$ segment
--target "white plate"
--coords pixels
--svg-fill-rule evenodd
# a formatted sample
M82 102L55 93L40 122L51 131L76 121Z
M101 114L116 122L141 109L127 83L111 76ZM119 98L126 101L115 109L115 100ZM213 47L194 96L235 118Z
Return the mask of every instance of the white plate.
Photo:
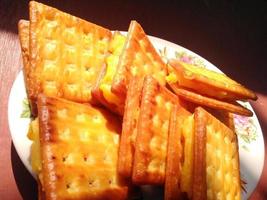
M245 186L247 193L242 193L242 199L248 199L255 188L260 178L262 172L264 160L264 144L262 131L255 113L254 113L253 117L248 118L246 117L235 116L235 125L239 140L239 149L241 168L241 178L247 183ZM8 118L10 130L14 145L20 158L30 173L34 176L29 161L31 141L27 137L28 126L30 121L30 119L26 117L21 117L22 112L25 111L27 116L27 106L23 105L23 102L26 98L25 86L22 72L20 72L14 82L10 93L8 105ZM150 38L156 48L164 59L169 58L177 58L183 60L184 62L188 62L209 68L216 71L220 71L218 68L203 58L193 52L173 43L154 37L150 36ZM243 104L251 110L253 108L248 103Z

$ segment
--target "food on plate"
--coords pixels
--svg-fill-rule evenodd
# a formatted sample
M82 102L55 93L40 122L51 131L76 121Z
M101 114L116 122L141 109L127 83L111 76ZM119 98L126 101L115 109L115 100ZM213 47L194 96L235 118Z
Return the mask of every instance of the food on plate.
M182 172L183 163L185 163L185 159L193 157L190 155L186 155L187 157L185 158L184 152L185 142L185 135L183 135L183 128L184 120L192 114L186 110L182 107L174 106L171 115L169 125L168 147L167 147L166 174L165 179L164 200L171 200L178 199L182 198L181 194L181 190L185 188L180 188L184 182L182 183L185 179L183 178L186 174Z
M105 110L88 105L84 105L57 98L39 95L38 100L38 110L40 133L40 146L42 161L42 167L40 180L46 199L126 199L128 187L121 180L117 172L117 166L119 142L121 127L121 123L116 117Z
M122 35L120 32L116 31L113 35L108 48L108 53L105 59L105 64L102 69L102 70L99 74L96 84L93 89L92 92L93 97L94 97L105 106L111 110L112 111L120 115L123 115L124 109L124 103L125 99L119 97L111 91L111 89L113 78L116 72L119 59L121 53L126 39L126 36Z
M225 75L197 66L170 59L167 66L156 51L140 24L133 20L130 24L128 33L124 35L117 31L113 32L105 28L40 3L32 1L30 5L30 21L20 20L18 25L26 90L30 102L33 119L29 126L28 138L32 140L31 153L31 162L32 170L36 174L39 191L39 199L123 199L130 197L136 186L151 185L164 186L166 200L181 199L185 196L189 199L241 199L238 146L233 119L233 113L252 117L252 112L235 101L240 100L257 99L256 94Z
M161 85L165 85L165 77L167 73L167 69L166 65L153 46L148 37L145 33L140 24L133 20L130 24L126 41L119 60L116 73L113 80L112 87L112 92L125 99L129 83L131 78L134 77L144 78L147 75L152 75Z
M209 107L215 109L227 111L238 114L246 116L252 116L253 114L250 110L244 107L238 103L236 102L228 102L202 95L193 91L180 87L178 86L180 85L170 83L170 86L173 91L180 97L186 100L194 103L198 105Z
M236 134L228 127L201 107L196 107L194 114L192 114L182 108L173 110L170 123L168 151L165 186L165 200L170 199L182 199L185 195L188 200L189 199L241 199L241 186L239 166L238 144ZM174 142L175 140L179 142Z
M115 32L109 46L108 54L106 58L106 64L104 65L101 73L99 73L99 77L95 87L94 88L92 93L95 98L112 111L121 115L123 115L126 96L130 80L134 77L144 78L147 75L152 75L163 85L165 85L165 78L167 71L166 65L156 51L146 35L140 24L135 21L131 21L127 37L117 32Z
M140 112L141 102L143 83L143 79L135 78L134 78L130 81L126 99L122 127L122 131L121 135L119 151L118 166L118 172L124 177L131 180L133 164L134 156L135 145L137 130L137 125L138 119Z
M179 99L171 92L167 88L163 86L151 76L147 76L144 81L142 93L140 113L139 114L137 128L137 133L135 145L135 149L133 169L132 179L135 184L164 184L165 178L165 174L167 151L168 134L169 124L170 115L174 105L179 105Z
M228 101L243 100L249 99L256 100L257 98L256 94L252 91L246 88L240 84L223 74L211 70L186 63L173 59L169 60L169 66L170 74L172 74L170 82L173 84L175 83L179 85L179 87L191 89L198 92L200 94L212 97L219 99Z
M34 106L36 103L38 94L43 93L49 96L53 96L62 97L76 102L87 103L91 101L91 90L98 74L103 66L106 53L108 49L108 45L112 34L109 30L89 22L40 3L33 1L29 3L30 21L29 34L30 62L30 70L27 78L28 97ZM35 117L37 113L33 113Z
M237 136L234 132L202 108L200 107L195 110L194 119L194 152L193 187L193 199L241 199L241 186L239 166L239 160Z

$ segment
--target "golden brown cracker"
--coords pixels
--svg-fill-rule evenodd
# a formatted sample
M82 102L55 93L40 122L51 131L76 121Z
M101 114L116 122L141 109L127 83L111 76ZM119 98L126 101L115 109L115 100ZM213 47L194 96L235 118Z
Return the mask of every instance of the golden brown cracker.
M194 117L194 136L193 167L193 176L192 193L193 199L199 200L203 200L207 199L207 192L206 171L206 134L207 116L202 112L202 109L198 108L195 110Z
M92 86L95 82L97 76L101 70L108 47L111 36L111 31L99 26L53 8L37 2L31 1L29 5L30 9L30 62L31 68L29 78L30 78L29 87L29 96L31 101L36 102L39 93L44 93L45 95L65 98L74 101L84 103L91 101L91 92Z
M175 106L172 110L171 116L169 124L168 148L167 152L166 171L165 184L164 199L167 200L175 200L180 198L181 196L181 176L183 160L184 146L182 143L182 127L185 119L190 116L190 113L183 108L181 107Z
M142 94L141 108L138 121L137 130L137 134L135 146L135 150L133 172L132 179L134 183L139 184L163 184L165 180L165 171L167 152L168 130L169 126L169 122L171 111L174 105L180 103L177 97L167 89L159 84L153 77L149 76L145 78Z
M170 86L175 93L180 97L186 100L194 103L199 105L209 107L215 109L227 111L241 115L247 116L251 116L254 114L250 110L244 107L238 103L236 102L228 102L216 99L202 95L188 89L182 88L177 85L177 84L170 84Z
M22 69L24 77L24 81L27 95L29 98L29 91L30 73L30 63L29 59L30 55L29 42L29 21L25 20L21 19L23 20L19 20L18 27L18 32L21 50L22 57L23 63L23 67ZM29 103L30 103L31 112L33 113L37 113L36 106L32 104L31 100Z
M215 199L219 198L224 199L241 199L241 188L239 165L238 144L236 134L230 129L202 108L198 107L195 111L195 137L194 151L193 194L193 199Z
M112 91L116 94L120 96L125 98L129 82L132 77L136 76L143 79L146 75L152 75L155 79L159 81L161 85L165 85L165 77L167 73L167 69L166 65L162 60L162 59L158 54L147 36L142 28L140 24L135 21L131 21L131 23L128 32L127 38L121 55L119 61L117 71L112 84Z
M39 96L38 101L38 109L40 128L41 153L43 161L42 164L43 186L46 194L46 199L125 199L127 195L127 187L121 181L117 171L117 164L119 143L120 121L113 115L104 110L88 105L84 105L53 97Z
M224 74L220 73L201 67L181 62L173 59L169 61L169 65L172 67L177 79L177 83L180 87L184 87L192 89L201 94L220 99L232 101L237 100L251 99L256 100L257 98L256 94L230 78Z
M25 20L19 20L18 27L18 32L20 44L22 56L23 62L23 71L25 80L25 84L28 85L27 83L28 83L29 70L30 65L29 64L29 21ZM27 86L26 87L27 89Z
M133 165L134 155L135 144L137 131L137 122L139 117L141 102L141 96L143 84L143 79L133 78L130 82L129 87L127 93L126 101L125 105L125 109L123 118L122 131L119 150L118 169L119 174L126 178L131 178Z

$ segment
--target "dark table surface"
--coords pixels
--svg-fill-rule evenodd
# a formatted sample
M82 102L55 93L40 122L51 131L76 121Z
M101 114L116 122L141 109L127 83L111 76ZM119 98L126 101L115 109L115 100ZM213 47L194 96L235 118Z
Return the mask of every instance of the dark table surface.
M192 50L217 66L229 76L256 92L259 98L251 104L257 115L262 128L265 144L265 154L266 156L267 126L267 74L266 70L267 56L267 1L245 1L241 0L223 1L202 0L198 1L179 1L171 0L158 2L137 0L133 1L121 0L111 1L97 0L95 1L46 1L47 4L113 30L127 30L130 20L134 19L141 23L147 34L165 39ZM36 199L36 185L34 180L23 165L18 156L12 142L7 120L7 103L11 86L21 68L19 43L17 33L17 23L20 18L28 19L28 1L0 0L0 94L1 100L0 115L0 199L7 200L26 199L24 200ZM267 199L267 163L265 158L264 169L259 184L250 199Z

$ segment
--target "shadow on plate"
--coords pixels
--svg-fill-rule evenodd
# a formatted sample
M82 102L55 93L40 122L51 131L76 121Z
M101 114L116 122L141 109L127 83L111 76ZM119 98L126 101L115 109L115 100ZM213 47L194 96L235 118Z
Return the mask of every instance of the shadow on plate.
M29 199L33 200L37 200L38 198L37 193L38 195L37 189L37 185L35 180L27 170L20 159L17 153L13 144L12 142L11 151L11 157L12 169L17 186L18 189L21 195L24 200L29 200Z

